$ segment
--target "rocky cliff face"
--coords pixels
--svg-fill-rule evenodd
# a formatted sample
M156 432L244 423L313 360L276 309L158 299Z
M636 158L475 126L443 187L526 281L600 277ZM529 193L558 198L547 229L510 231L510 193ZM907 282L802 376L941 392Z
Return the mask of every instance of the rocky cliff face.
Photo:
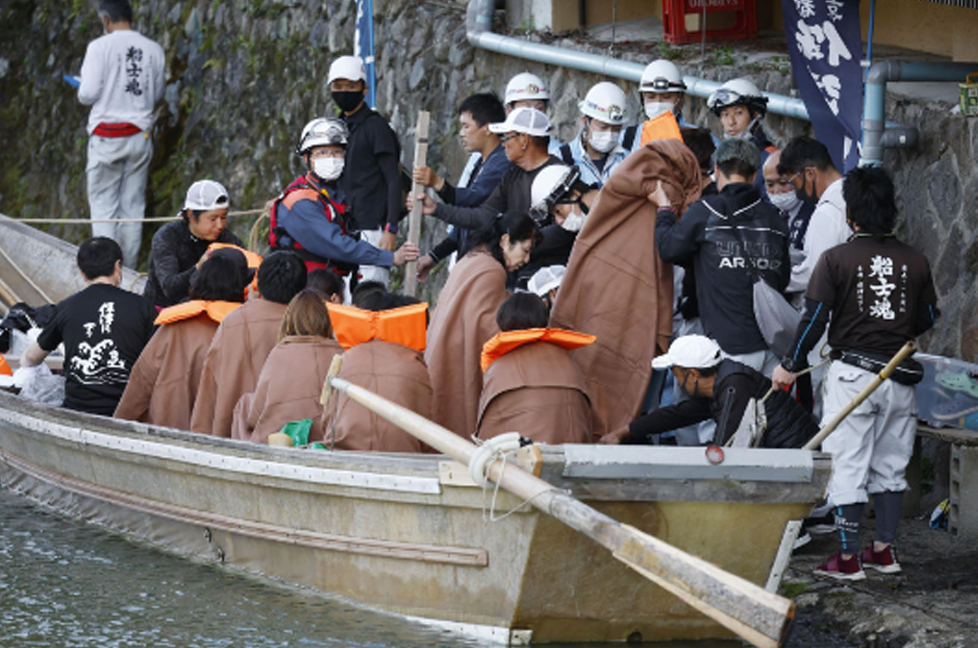
M147 216L174 215L190 182L205 176L219 180L230 189L234 210L258 209L302 170L292 149L303 125L313 117L336 113L324 80L331 59L352 52L356 4L351 0L253 0L177 2L136 1L136 28L161 43L168 55L167 88L154 131L156 150L151 172ZM92 1L0 0L0 141L5 152L0 167L0 212L19 218L83 218L88 215L84 173L87 108L78 104L74 90L61 80L64 73L78 74L87 43L102 32ZM474 50L465 38L464 3L446 0L375 0L378 111L388 117L401 139L405 164L413 162L414 127L419 109L432 112L428 164L454 180L467 157L458 144L454 108L469 93L488 91L502 92L510 76L528 69L549 82L554 98L551 115L561 140L573 138L581 125L576 103L600 77ZM974 205L978 195L978 121L947 116L946 107L911 103L891 105L889 118L922 127L922 150L887 154L887 164L897 176L906 238L926 251L934 266L946 315L942 331L930 341L930 351L978 360L978 308ZM793 82L784 63L741 66L728 54L706 70L686 72L720 80L748 74L763 89L788 95ZM777 144L808 130L807 124L771 115L764 125ZM718 129L702 100L689 99L685 111L688 120ZM51 232L77 242L91 231L85 225L53 225ZM660 55L659 47L634 47L620 57L644 63ZM424 250L443 235L444 227L428 218L421 241ZM637 121L640 111L635 84L628 84L630 116ZM247 238L254 216L235 218L234 231ZM428 284L428 297L435 295L447 274L443 268ZM576 49L592 47L576 39L563 39L554 44ZM142 255L145 262L155 225L147 227Z

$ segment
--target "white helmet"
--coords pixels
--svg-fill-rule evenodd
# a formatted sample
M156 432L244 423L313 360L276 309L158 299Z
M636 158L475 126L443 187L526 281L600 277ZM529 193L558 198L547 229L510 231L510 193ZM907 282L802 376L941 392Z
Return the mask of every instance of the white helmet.
M546 167L538 172L531 186L531 201L530 214L536 221L542 221L549 215L554 205L560 203L571 190L580 177L580 170L575 166L569 166L558 164L554 164Z
M752 113L759 113L763 116L766 112L768 100L754 83L744 78L739 78L727 81L711 94L707 101L707 107L719 116L723 109L737 105L743 105Z
M641 77L639 91L644 92L657 93L684 92L687 88L679 69L674 63L663 59L658 59L647 65Z
M507 105L517 101L528 100L540 100L549 101L550 97L547 87L539 77L531 73L525 72L516 75L509 82L506 87L504 103Z
M600 82L592 87L588 92L583 101L578 104L582 114L608 124L617 126L624 124L624 110L626 102L626 96L619 86L610 82Z
M337 118L316 118L308 123L304 127L295 151L299 155L303 155L313 148L323 146L346 146L348 142L348 130L345 123Z

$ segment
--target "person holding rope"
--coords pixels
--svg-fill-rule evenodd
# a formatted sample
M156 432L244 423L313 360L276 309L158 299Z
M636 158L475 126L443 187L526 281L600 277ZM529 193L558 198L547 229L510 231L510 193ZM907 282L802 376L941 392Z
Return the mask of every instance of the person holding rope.
M213 180L200 180L193 183L188 190L184 206L180 213L181 219L167 224L160 228L153 237L146 285L143 295L161 309L174 305L187 299L191 284L209 254L208 249L211 244L216 242L244 247L239 238L226 228L228 211L230 204L227 190L219 183Z
M848 242L823 252L815 266L806 293L806 308L789 353L772 374L777 387L793 384L797 372L805 368L809 352L827 327L833 360L824 383L823 424L835 416L876 377L905 342L932 328L938 316L937 297L928 261L921 253L894 238L897 213L892 179L883 168L855 168L845 176L842 188L848 222L855 232ZM865 580L864 566L888 574L902 571L893 545L907 483L904 472L912 455L915 435L915 393L912 385L923 377L922 366L908 359L841 422L836 430L822 443L822 449L833 454L833 472L828 488L828 503L833 506L841 549L815 570L816 574L847 581ZM873 495L876 524L875 540L860 556L860 523L869 494Z
M711 419L716 421L717 429L713 442L718 445L726 444L738 429L751 398L762 402L767 424L760 441L761 447L800 447L817 433L818 428L814 419L785 391L771 391L771 382L761 374L745 364L725 357L716 341L701 335L686 335L673 341L668 352L652 360L653 369L670 369L679 387L689 395L689 399L657 409L633 421L627 426L604 435L599 442L606 444L650 444L660 434Z

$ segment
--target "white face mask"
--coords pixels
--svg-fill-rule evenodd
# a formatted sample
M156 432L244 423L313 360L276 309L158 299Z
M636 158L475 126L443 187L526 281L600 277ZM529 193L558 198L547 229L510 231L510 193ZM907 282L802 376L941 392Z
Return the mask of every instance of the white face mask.
M585 216L577 208L569 214L561 225L562 228L571 232L579 232L583 226L585 220Z
M607 153L611 151L618 145L619 133L611 131L605 131L603 132L589 132L588 136L588 140L591 146L596 150L602 153Z
M645 112L648 119L653 119L667 112L674 111L675 105L674 103L662 102L647 102L644 106Z
M341 174L344 167L344 158L315 158L312 162L312 170L321 179L328 181L336 180Z
M786 214L788 214L797 207L800 201L794 191L789 191L778 194L768 194L769 199L774 206Z

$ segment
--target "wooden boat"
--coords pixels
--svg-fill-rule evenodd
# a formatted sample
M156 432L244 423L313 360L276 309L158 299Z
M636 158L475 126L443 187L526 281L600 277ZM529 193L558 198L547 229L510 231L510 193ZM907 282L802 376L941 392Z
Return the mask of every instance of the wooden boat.
M179 553L331 593L380 610L437 623L455 632L506 643L697 639L732 636L730 632L620 563L599 545L506 493L483 489L472 481L466 467L442 456L320 451L264 446L78 413L30 403L0 392L0 484L66 513ZM779 582L778 563L790 553L792 521L803 519L826 488L831 463L827 455L800 450L726 449L721 463L710 463L703 448L583 446L543 446L529 469L600 511L760 585ZM74 290L64 286L74 267L66 261L44 272L32 261L70 252L58 240L0 219L0 245L39 282L57 299ZM0 276L13 286L9 265L0 260Z

